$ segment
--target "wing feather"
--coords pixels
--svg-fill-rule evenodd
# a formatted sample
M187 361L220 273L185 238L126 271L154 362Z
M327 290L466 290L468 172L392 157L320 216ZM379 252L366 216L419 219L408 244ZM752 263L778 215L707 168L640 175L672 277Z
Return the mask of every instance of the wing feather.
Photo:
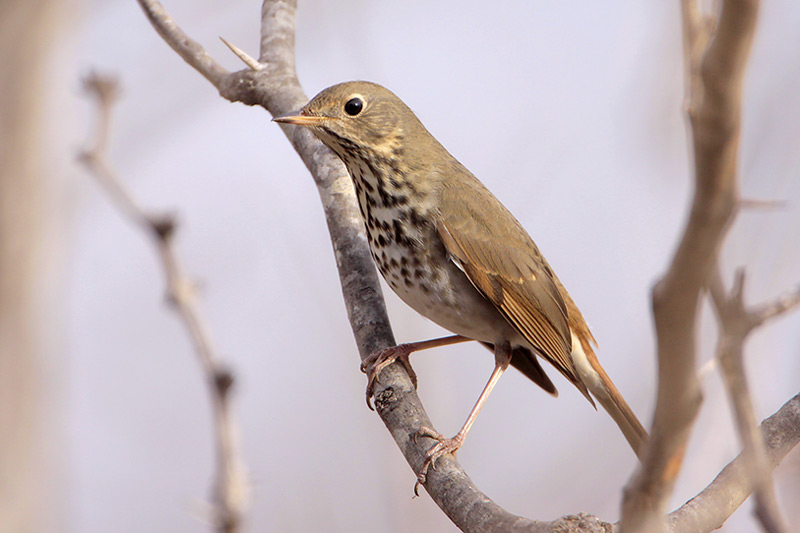
M484 294L531 345L573 383L584 389L571 360L572 342L565 303L552 276L552 272L531 238L518 222L476 179L471 185L472 193L478 194L478 201L464 202L464 191L445 189L442 205L448 208L441 211L437 226L438 233L450 257L467 276L473 285Z

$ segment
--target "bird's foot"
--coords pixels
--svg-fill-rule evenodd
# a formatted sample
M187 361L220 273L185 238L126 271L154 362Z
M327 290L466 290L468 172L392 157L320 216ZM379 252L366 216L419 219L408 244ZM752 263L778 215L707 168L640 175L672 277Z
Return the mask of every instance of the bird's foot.
M417 387L417 376L410 364L409 356L414 350L412 345L408 344L401 344L396 346L377 351L371 354L363 360L360 367L361 371L367 374L368 382L366 390L366 401L369 408L375 410L370 400L374 395L374 389L376 384L380 383L379 378L379 374L388 366L398 360L405 369L415 388Z
M441 456L449 453L454 454L464 444L465 436L461 432L454 437L449 438L430 428L422 426L414 436L415 443L419 437L428 437L438 441L426 454L426 459L418 476L414 488L415 496L419 496L418 491L420 485L425 484L429 468L436 469L436 462Z

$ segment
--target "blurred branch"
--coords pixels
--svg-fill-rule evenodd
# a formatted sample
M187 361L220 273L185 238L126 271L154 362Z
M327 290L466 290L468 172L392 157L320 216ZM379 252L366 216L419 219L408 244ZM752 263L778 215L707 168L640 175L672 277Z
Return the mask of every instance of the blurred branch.
M623 503L622 526L625 531L662 531L665 507L680 469L693 422L698 412L702 397L695 366L695 334L700 296L716 263L720 247L737 208L738 197L737 164L741 111L742 79L755 28L759 0L724 0L718 15L703 16L696 1L682 0L685 62L687 74L688 112L691 123L694 152L695 191L690 216L677 250L666 273L653 289L652 298L657 337L658 365L658 391L650 443L641 467L628 485Z
M672 533L699 532L708 532L720 528L730 515L740 507L754 489L743 452L740 456L726 466L708 487L667 517L668 531ZM762 423L758 434L765 444L769 471L773 470L781 461L800 441L800 394L797 394L783 405L779 410Z
M743 270L737 271L733 287L729 295L725 291L718 268L710 282L710 292L720 325L720 336L717 349L717 358L722 369L722 375L734 414L743 450L742 454L745 470L754 488L755 496L755 514L767 533L779 533L789 531L781 515L775 494L770 465L761 433L758 429L745 369L743 345L749 333L764 322L766 316L778 316L787 312L800 302L800 292L795 292L763 307L758 311L751 311L746 308L744 302L745 275Z
M66 392L62 373L68 363L63 359L64 301L65 262L63 246L71 226L61 209L55 208L63 195L57 150L50 135L53 122L48 104L53 103L52 53L56 46L65 49L64 31L70 27L72 6L52 0L2 0L0 6L0 174L0 532L51 531L63 526L67 510L58 497L67 486L65 474L69 461L65 454L57 453L52 445L61 446L66 436L66 427L57 419L67 411L62 407Z
M106 189L113 202L122 213L154 238L166 277L168 301L184 322L209 385L214 415L217 461L217 473L213 492L214 524L217 531L231 533L240 530L243 511L248 499L246 477L238 446L238 434L230 412L230 394L234 380L232 374L218 360L196 301L194 286L182 269L173 245L176 222L172 215L153 215L141 208L116 175L108 161L108 145L112 107L119 93L118 84L115 79L91 73L84 81L84 89L96 102L98 111L94 139L89 148L81 152L79 158Z

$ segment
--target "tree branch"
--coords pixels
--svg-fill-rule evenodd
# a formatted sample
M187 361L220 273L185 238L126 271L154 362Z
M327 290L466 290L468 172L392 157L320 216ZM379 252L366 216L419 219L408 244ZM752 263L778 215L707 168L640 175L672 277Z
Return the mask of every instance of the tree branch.
M692 125L695 166L695 190L690 216L679 245L667 272L653 289L652 299L657 338L658 364L658 393L650 441L641 467L629 484L623 503L622 524L624 531L662 531L665 507L680 469L691 429L702 399L695 366L695 335L699 299L715 264L722 241L736 211L738 198L737 163L741 110L742 78L754 31L758 4L758 0L724 0L717 23L702 21L697 5L689 0L682 1L689 84L689 115ZM711 32L716 25L713 37L707 38L703 32ZM705 41L710 43L704 51L701 47Z
M668 529L669 533L699 532L708 532L718 529L741 505L754 489L750 478L743 453L725 467L709 486L667 517ZM760 433L766 446L766 450L769 461L769 469L773 470L800 441L800 394L797 394L783 405L778 411L763 422L760 427Z
M94 74L84 79L84 89L96 100L98 111L95 137L89 148L81 152L79 158L105 188L116 207L133 223L139 226L154 238L164 271L167 287L167 299L184 323L209 386L213 409L217 459L216 477L213 492L213 521L216 531L230 533L240 530L243 512L249 498L245 471L238 445L238 434L230 410L230 394L234 381L232 374L219 362L197 304L193 285L184 272L175 252L172 239L176 229L176 221L172 215L153 215L141 208L116 175L108 161L107 148L110 130L110 120L112 108L118 94L118 85L115 79Z
M770 466L762 436L758 429L744 364L744 343L750 332L763 323L766 309L772 317L787 312L791 307L791 301L784 298L765 306L758 312L749 311L744 304L745 275L743 270L737 271L731 295L726 295L718 269L711 280L710 291L721 329L717 350L717 358L722 369L722 375L733 411L743 449L742 455L746 472L752 483L755 491L755 514L767 533L779 533L789 531L781 515L774 489Z

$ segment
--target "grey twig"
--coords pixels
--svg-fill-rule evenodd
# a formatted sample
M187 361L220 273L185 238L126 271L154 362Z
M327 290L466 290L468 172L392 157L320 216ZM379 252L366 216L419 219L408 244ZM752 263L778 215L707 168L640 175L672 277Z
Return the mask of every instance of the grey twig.
M720 528L731 514L736 511L754 490L753 484L743 452L735 460L728 464L706 488L677 510L667 516L667 528L670 533L700 532L709 532ZM780 409L761 424L759 433L761 440L765 443L769 470L773 470L781 461L800 441L800 394L797 394L783 405Z
M641 467L627 487L623 503L622 526L625 531L662 531L665 508L681 466L691 429L702 400L701 391L695 368L695 332L700 297L709 280L725 235L738 205L737 161L741 115L741 97L743 73L752 41L759 2L755 0L724 0L718 16L704 17L696 1L683 0L684 48L687 77L688 106L694 149L695 192L688 222L668 270L653 290L652 299L657 338L658 366L658 391L650 442Z
M710 282L710 292L720 326L720 333L716 356L722 369L722 375L733 411L743 450L742 455L746 472L750 479L755 493L755 514L767 533L782 533L788 530L780 512L775 494L771 471L762 435L758 429L744 363L744 342L751 331L763 323L767 317L775 317L785 313L800 302L796 292L753 311L747 309L744 302L745 272L740 269L736 274L732 290L727 295L718 269Z
M114 78L93 74L84 79L85 90L97 103L97 123L94 139L85 150L80 153L79 158L105 188L114 204L130 221L140 227L154 238L166 279L167 300L182 320L187 330L208 383L213 407L217 460L216 477L213 490L214 524L217 531L227 533L239 532L243 512L248 500L248 486L238 444L238 435L230 410L230 393L234 382L233 375L220 362L214 350L196 300L194 286L181 267L173 245L176 222L172 215L155 215L144 210L125 187L110 165L107 152L110 129L111 112L119 91L117 82Z

